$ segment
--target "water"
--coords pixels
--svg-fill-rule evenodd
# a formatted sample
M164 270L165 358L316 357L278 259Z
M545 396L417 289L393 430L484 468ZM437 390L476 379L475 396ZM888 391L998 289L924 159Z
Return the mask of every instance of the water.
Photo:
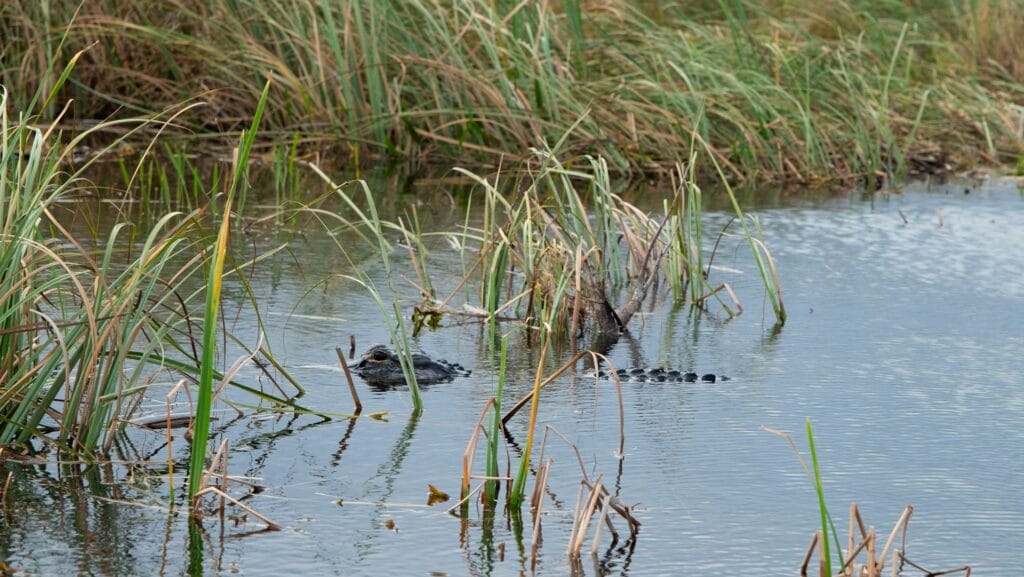
M577 445L587 471L633 508L643 527L635 542L609 547L607 532L594 560L587 553L574 569L565 552L581 475L572 448L550 439L545 453L555 460L543 512L537 575L708 575L741 574L794 575L819 521L816 496L789 443L761 427L788 431L806 456L806 419L813 422L827 500L844 544L849 504L856 500L865 519L884 538L907 504L914 504L908 540L908 558L935 570L969 564L982 576L1017 576L1017 551L1024 542L1024 450L1022 381L1024 340L1024 199L1014 186L995 184L965 193L963 184L942 187L910 186L902 194L811 199L756 210L779 268L790 322L775 333L745 244L727 240L716 258L712 283L729 282L746 308L737 319L692 315L660 296L609 354L620 367L643 363L728 374L733 380L713 385L627 384L623 390L626 426L624 459L618 459L618 400L610 385L567 374L543 392L539 421L556 427ZM326 574L331 575L530 575L531 514L523 513L523 529L503 514L489 519L474 505L465 523L445 511L453 502L427 507L428 483L456 496L465 443L495 383L479 324L466 323L423 334L415 341L424 351L474 367L473 376L424 389L425 413L413 420L406 390L374 391L359 383L366 411L387 411L387 421L262 415L234 420L233 412L221 411L218 432L231 440L230 472L255 478L265 491L245 502L283 527L280 532L259 532L260 524L206 519L201 530L189 525L181 503L168 515L168 483L163 469L114 465L94 467L4 464L15 473L2 514L0 554L7 565L38 575ZM348 413L352 406L332 349L356 335L360 348L388 340L380 312L361 290L337 276L348 267L320 234L291 244L291 254L256 268L252 283L266 311L274 351L310 391L299 402L326 411ZM529 391L538 351L512 337L508 400ZM461 270L457 253L438 242L430 259L440 295L453 288ZM161 435L138 432L125 442L124 453L164 460ZM441 202L422 205L421 221L459 222L458 212ZM525 446L525 412L510 423L511 454ZM234 319L234 332L255 342L252 317ZM708 213L705 231L716 230L728 215ZM405 255L395 252L396 265L412 278Z

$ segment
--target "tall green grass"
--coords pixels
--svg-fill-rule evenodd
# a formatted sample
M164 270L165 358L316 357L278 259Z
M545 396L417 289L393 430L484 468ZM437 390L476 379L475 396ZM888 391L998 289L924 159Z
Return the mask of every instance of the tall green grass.
M832 575L829 537L831 519L826 505L820 467L814 442L813 431L809 418L806 425L809 449L812 460L813 470L813 481L818 502L821 522L823 553L823 559L827 575ZM840 565L844 564L842 558L842 551L838 544L838 536L833 530L831 533L836 542Z
M845 567L844 555L839 539L839 535L826 504L822 474L815 443L811 421L807 418L806 425L809 451L811 459L811 467L809 468L794 440L788 433L764 427L762 429L785 438L793 449L800 463L814 488L820 516L820 530L822 550L821 559L824 575L833 576L831 552L834 545L839 567ZM851 515L851 540L853 536L852 526L853 518ZM852 545L849 553L853 556Z
M233 204L240 189L248 184L247 178L249 158L266 102L271 84L268 79L259 102L250 128L244 131L235 157L234 168L224 204L218 233L214 244L211 248L212 258L209 263L203 326L202 352L191 449L189 469L188 497L192 501L201 488L208 447L209 432L214 386L214 372L218 315L224 272L224 264L228 246L230 226Z
M55 132L35 127L31 113L12 120L6 91L0 97L2 144L0 175L0 308L0 371L4 385L0 392L0 444L24 444L33 439L88 458L107 450L146 381L146 366L159 363L160 351L181 324L178 293L190 281L198 267L194 258L195 244L188 236L195 220L170 213L155 222L138 251L126 260L118 248L130 228L124 223L113 228L98 258L60 223L57 201L73 196L81 183L77 174L68 176L60 170L71 150L87 133L64 145Z
M46 125L33 109L12 116L8 92L0 89L0 384L0 445L19 445L32 451L48 447L75 458L97 459L108 453L161 369L171 369L195 376L198 360L193 358L195 326L189 310L202 291L202 274L206 244L201 225L207 209L154 215L144 233L128 221L119 222L93 246L89 235L67 229L64 213L78 194L96 193L84 175L91 163L140 133L157 131L174 117L110 120L65 142L54 124ZM117 131L123 134L75 170L68 170L74 150L98 132ZM263 399L287 405L290 401L239 385ZM72 59L50 92L54 96L77 59ZM51 99L42 93L33 101L45 108Z
M645 212L613 192L609 171L604 159L589 157L583 162L568 167L551 152L535 151L537 169L502 186L500 174L492 179L464 169L456 169L476 183L485 205L482 228L466 233L465 244L479 243L479 260L488 264L477 272L483 309L491 321L490 335L497 334L496 319L522 319L531 330L543 335L548 330L556 342L563 343L587 334L616 335L628 325L659 280L671 287L675 299L708 309L707 299L717 298L729 315L737 314L730 303L719 297L720 292L731 292L727 284L712 288L705 272L702 227L702 194L694 175L697 170L697 150L691 154L689 164L682 168L676 195L666 203L663 214ZM785 322L779 280L770 257L755 228L744 224L744 236L749 240L771 301L779 305L779 322ZM746 224L746 219L736 202L737 217ZM504 188L519 191L506 199Z
M53 86L55 63L96 42L61 93L82 103L82 118L101 118L116 110L157 112L198 95L211 103L181 119L182 125L199 134L239 130L251 116L267 75L274 77L264 134L280 143L299 139L297 149L320 155L325 144L335 144L333 156L364 163L370 156L403 156L418 164L422 159L497 162L519 159L529 147L556 140L583 117L558 156L601 155L615 171L667 170L686 156L693 136L703 141L730 178L757 176L797 179L875 177L876 172L902 173L934 156L954 164L1015 161L1024 149L1019 123L1024 86L1024 66L1020 65L1024 5L1014 0L913 3L891 0L695 2L682 5L614 0L592 4L571 1L528 3L507 0L407 1L286 2L182 0L172 12L144 0L56 1L44 4L6 3L0 9L0 34L6 39L0 83L27 99L35 85ZM704 105L709 122L698 126L696 111Z

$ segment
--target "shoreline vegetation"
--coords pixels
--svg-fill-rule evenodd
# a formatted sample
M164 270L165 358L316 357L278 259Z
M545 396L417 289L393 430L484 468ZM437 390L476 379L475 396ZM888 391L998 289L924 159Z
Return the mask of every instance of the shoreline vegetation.
M12 2L0 7L0 83L7 87L14 109L29 110L32 95L56 86L67 61L80 50L84 53L40 120L56 119L67 100L75 100L61 127L80 131L108 118L169 113L200 100L206 104L185 110L163 134L230 146L248 125L268 77L273 82L255 154L273 144L289 143L301 158L360 166L385 160L406 163L412 171L431 165L505 166L530 157L529 150L565 138L563 158L591 155L606 158L613 173L670 173L675 163L688 157L692 141L709 151L730 179L812 181L850 179L874 185L875 179L989 166L1024 167L1024 35L1024 4L1011 0L954 0L922 6L901 0L772 1L706 0L670 6L657 2L562 0L523 2L502 0L289 2L178 0L172 7L140 0L59 1L46 3Z

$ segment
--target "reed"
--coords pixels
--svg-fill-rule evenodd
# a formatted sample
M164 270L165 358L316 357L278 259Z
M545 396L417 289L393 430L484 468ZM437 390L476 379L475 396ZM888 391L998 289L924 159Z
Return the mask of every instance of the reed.
M589 334L612 338L627 326L656 284L663 280L677 300L709 310L707 302L715 298L730 317L743 311L727 283L713 288L707 278L702 220L702 191L696 180L698 156L694 149L687 165L678 165L676 194L665 205L663 214L645 212L613 192L607 163L601 158L585 157L583 165L567 166L551 151L535 151L537 167L515 181L501 185L502 173L489 178L464 169L456 169L476 183L485 207L481 229L447 234L461 237L460 246L478 246L478 261L488 265L470 270L480 284L481 312L489 320L492 343L498 331L495 321L520 320L533 332L549 331L555 343L564 343ZM755 222L750 226L733 195L736 216L744 225L744 237L748 240L780 323L785 321L779 277ZM510 198L502 195L502 187L520 191ZM731 303L720 295L730 294Z
M493 511L497 499L499 484L498 452L500 445L499 441L504 430L502 420L502 401L506 376L507 346L507 336L502 336L499 351L499 360L496 389L492 406L493 416L487 440L485 472L488 478L484 488L483 497Z
M808 0L768 3L746 0L698 3L687 10L659 10L658 4L613 0L592 6L574 0L534 3L484 0L384 2L286 2L182 0L172 13L144 0L108 0L86 3L62 0L45 5L7 3L0 11L7 66L0 70L0 82L25 99L15 103L24 109L35 86L55 87L59 61L96 42L87 61L60 91L83 105L83 118L102 118L117 109L156 113L200 95L211 104L182 118L181 126L196 134L239 130L251 115L266 76L275 77L265 122L268 141L296 142L296 149L314 155L330 142L357 165L377 155L493 163L572 132L560 156L588 153L606 158L614 171L671 171L694 135L705 141L730 177L874 179L876 171L898 173L927 165L938 150L941 163L1014 162L1022 154L1018 105L1024 90L1024 69L1019 62L1024 6L1013 0L932 3L850 0L825 5ZM702 105L712 121L700 127L692 121ZM573 132L567 129L589 109L586 119ZM58 114L50 101L47 118Z
M808 467L801 453L794 440L788 433L762 426L763 430L779 436L785 438L792 448L802 468L814 487L818 503L821 525L821 529L814 543L821 547L821 556L822 570L824 575L833 575L831 568L831 546L829 542L829 536L831 535L839 565L844 568L846 564L839 539L839 535L825 502L823 484L821 478L821 473L813 437L813 431L810 419L807 419L806 424L812 467Z
M826 574L832 575L829 537L830 517L825 501L823 485L821 479L821 473L814 442L811 423L808 418L806 425L809 449L812 461L814 475L813 480L818 501L821 520L822 541L823 553L822 557L824 562ZM840 565L844 565L842 554L842 550L837 547L837 553ZM838 535L833 534L838 546Z
M82 235L66 228L63 217L66 203L78 194L94 192L84 174L97 159L115 152L126 140L156 132L174 120L174 111L162 117L106 121L65 142L55 124L43 124L37 111L26 110L13 117L7 91L0 91L0 374L4 386L0 387L0 445L19 445L34 450L50 447L75 458L91 460L106 456L159 370L180 370L194 375L194 320L188 312L200 293L206 243L200 227L208 208L154 215L144 235L125 220L114 225L98 250ZM82 162L72 162L72 155L97 132L117 131L123 135ZM71 72L65 68L47 94L39 92L33 101L45 109ZM266 401L287 405L288 399L245 387ZM137 168L128 179L135 182L142 170ZM72 58L67 67L73 67L79 58Z
M728 195L736 217L740 223L749 246L775 317L778 326L785 325L787 315L782 297L781 284L774 261L766 245L760 237L761 233L759 224L756 218L751 218L749 223L724 172L721 164L716 160L715 154L708 154L722 185ZM696 157L691 155L691 167L695 163ZM697 187L691 180L690 187ZM703 117L703 108L699 114Z
M530 461L536 426L539 404L539 395L543 380L543 370L545 358L550 344L550 339L544 339L541 348L541 352L534 380L534 386L531 399L530 419L527 428L527 438L522 457L520 458L518 471L514 478L508 498L508 506L513 509L519 509L524 499L526 482L529 474Z
M217 322L224 271L224 264L227 251L233 203L239 190L248 184L247 177L249 158L256 135L266 104L271 82L267 80L250 127L242 133L234 164L234 168L224 204L218 235L211 250L212 256L209 267L204 314L202 348L198 386L189 469L188 497L195 503L202 486L203 470L205 466L208 444L211 410L214 397L213 378L216 344Z
M5 419L0 431L0 444L27 444L32 438L87 459L108 450L121 421L146 381L146 367L159 362L156 354L182 322L176 311L177 291L196 273L198 261L187 258L196 248L187 235L194 221L170 213L154 223L136 255L122 263L116 246L129 229L124 223L114 227L98 260L59 222L57 202L74 194L82 184L80 174L65 175L60 168L86 133L64 145L51 127L45 131L32 125L36 118L30 111L14 122L9 116L7 93L0 94L2 141L0 176L0 307L3 311L0 333L0 370L5 384L0 392L0 413ZM146 121L131 121L136 127ZM186 263L177 270L175 263Z

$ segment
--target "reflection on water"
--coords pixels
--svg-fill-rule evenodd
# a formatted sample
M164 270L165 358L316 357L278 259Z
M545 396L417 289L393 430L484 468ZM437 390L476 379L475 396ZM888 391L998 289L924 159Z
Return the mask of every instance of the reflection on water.
M427 506L428 483L457 496L463 451L485 401L494 393L495 373L479 324L456 325L419 335L415 346L473 369L472 376L424 389L425 413L414 419L406 390L362 390L367 412L388 411L387 419L322 419L313 415L222 418L217 431L231 441L230 469L264 488L246 503L285 528L279 532L240 536L261 527L242 519L189 524L180 500L172 512L167 478L166 462L148 466L62 467L4 462L4 471L14 473L1 511L0 550L4 562L34 574L161 575L203 574L466 575L651 575L794 574L818 521L816 498L788 444L759 427L789 430L803 446L805 418L814 422L827 499L841 529L850 501L857 501L868 523L886 533L906 504L914 504L908 547L911 559L939 569L969 563L983 575L1017 575L1016 550L1024 533L1024 433L1019 426L1024 418L1024 329L1024 200L1014 187L926 189L922 184L897 195L808 200L756 211L780 270L790 321L776 332L745 244L733 240L720 246L712 281L731 283L747 311L733 321L697 315L659 296L608 353L617 366L654 365L731 375L728 384L628 383L623 390L626 418L625 455L618 459L618 398L610 385L569 373L546 388L541 398L540 425L554 425L577 445L590 478L599 475L643 523L637 540L608 545L607 532L596 556L574 566L565 554L580 477L575 452L563 443L549 442L545 454L555 461L543 508L541 542L535 567L530 558L533 516L490 515L474 502L466 519L445 511L453 502ZM361 347L388 339L377 309L363 292L336 276L346 266L326 240L309 231L285 256L262 264L250 281L270 320L272 345L308 390L302 405L345 414L352 404L332 350L355 335ZM512 334L507 402L530 390L538 352ZM454 288L464 264L445 242L436 243L430 259L439 294ZM164 434L136 430L119 447L127 459L166 460ZM462 222L449 205L420 205L420 222ZM514 464L525 440L525 415L510 422L508 460ZM725 225L728 214L707 213L705 231ZM256 326L254 319L238 318L236 335ZM393 257L399 271L409 257L400 250ZM407 287L403 297L415 301L417 290Z

